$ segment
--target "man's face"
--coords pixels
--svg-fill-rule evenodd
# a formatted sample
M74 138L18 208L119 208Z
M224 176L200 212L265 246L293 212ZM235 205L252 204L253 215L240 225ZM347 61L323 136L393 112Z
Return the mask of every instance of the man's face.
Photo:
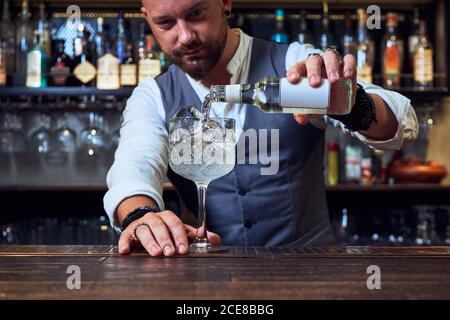
M144 12L151 27L153 33L161 48L168 56L171 61L195 79L200 80L206 76L218 62L224 50L227 37L228 24L223 13L223 6L221 0L142 0L145 11Z

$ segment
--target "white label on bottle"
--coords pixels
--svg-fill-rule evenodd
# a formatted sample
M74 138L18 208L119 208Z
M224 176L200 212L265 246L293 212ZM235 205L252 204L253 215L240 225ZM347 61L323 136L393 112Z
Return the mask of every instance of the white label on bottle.
M285 77L280 80L280 105L284 108L294 108L317 109L327 109L329 105L330 91L330 84L328 80L324 79L322 80L322 84L318 87L311 87L309 84L308 79L304 78L297 84L291 84Z
M27 70L26 87L32 87L36 88L41 87L41 56L40 52L36 51L33 50L28 53L27 58Z
M414 77L415 81L420 82L429 82L433 81L433 52L430 48L417 51L414 57Z
M135 86L137 83L137 79L136 74L137 76L137 65L135 64L131 64L127 65L123 64L121 66L121 85L126 86Z
M117 89L120 87L119 70L119 60L113 55L108 53L98 59L97 89Z

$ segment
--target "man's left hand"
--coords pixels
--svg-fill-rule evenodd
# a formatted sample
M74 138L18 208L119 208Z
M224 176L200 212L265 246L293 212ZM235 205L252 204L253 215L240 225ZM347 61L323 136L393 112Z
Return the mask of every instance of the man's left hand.
M295 84L299 82L302 77L307 77L309 82L310 86L315 87L321 86L322 78L329 80L331 85L341 78L347 79L351 79L353 83L353 92L352 101L354 105L356 94L357 84L356 80L357 76L356 59L353 55L349 54L345 55L342 61L338 53L332 50L326 50L322 56L315 55L311 55L305 60L299 62L292 66L287 72L287 78L290 83ZM299 124L304 125L308 123L310 119L318 118L323 115L309 115L295 114L294 117Z

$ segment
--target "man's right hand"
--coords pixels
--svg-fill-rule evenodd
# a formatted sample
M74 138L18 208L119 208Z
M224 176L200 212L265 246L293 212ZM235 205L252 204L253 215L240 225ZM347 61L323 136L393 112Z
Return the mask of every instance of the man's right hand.
M190 225L184 224L176 214L167 210L157 213L149 213L137 220L133 222L123 231L119 240L119 254L129 254L133 246L140 243L152 257L161 255L170 256L177 254L187 254L189 243L195 239L196 233L196 229ZM207 235L210 242L214 245L220 245L221 241L220 235L208 231Z

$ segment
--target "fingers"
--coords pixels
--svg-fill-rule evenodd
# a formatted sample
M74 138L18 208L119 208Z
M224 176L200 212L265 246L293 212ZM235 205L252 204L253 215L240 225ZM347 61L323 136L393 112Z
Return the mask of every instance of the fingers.
M169 232L168 228L162 219L159 214L148 215L148 217L145 221L146 225L147 223L153 235L160 248L163 252L165 256L170 256L175 255L176 251Z
M327 50L323 55L323 60L327 77L331 84L335 83L340 77L340 64L341 64L338 56L335 51Z
M308 124L311 119L314 119L319 118L323 115L312 115L298 114L294 114L294 118L300 125L304 125Z
M149 226L144 224L137 226L135 232L136 236L142 245L149 254L153 256L158 256L162 254L161 248L156 241Z
M188 253L188 236L183 223L173 212L167 211L160 215L165 224L167 225L170 231L176 247L178 254L184 254Z
M305 61L302 61L295 64L292 67L291 66L287 72L287 78L289 82L294 84L298 83L301 77L305 77L307 75L306 64L305 66Z
M220 245L221 243L221 238L218 234L208 231L207 230L207 235L208 239L212 245ZM197 229L189 225L185 224L185 229L187 233L190 242L191 242L195 239L197 231Z
M356 63L356 57L350 54L346 54L348 55L345 55L343 61L344 61L343 74L346 79L351 79L355 81L356 81L357 72Z
M134 237L129 231L125 230L120 236L118 244L119 254L125 255L129 254L131 250L131 246L134 241Z
M321 78L323 66L323 61L321 57L316 55L312 55L306 60L305 65L306 65L307 77L309 81L310 86L315 87L319 86L321 83Z

